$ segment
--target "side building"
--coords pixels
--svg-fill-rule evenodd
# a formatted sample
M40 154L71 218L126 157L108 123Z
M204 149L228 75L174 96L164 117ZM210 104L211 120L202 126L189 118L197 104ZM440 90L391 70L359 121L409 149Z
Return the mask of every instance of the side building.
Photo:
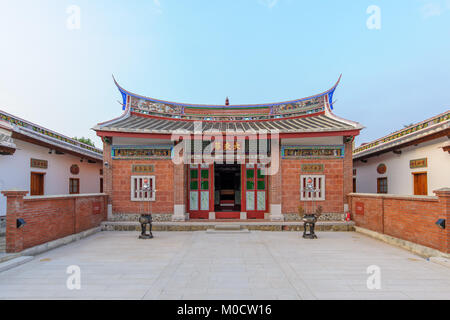
M102 150L80 142L0 110L0 191L16 189L21 190L28 190L30 196L95 193L103 192L103 177ZM4 216L6 212L6 198L0 194L0 216Z
M434 195L433 191L441 188L450 187L450 110L446 112L393 133L357 148L353 151L353 168L354 192L361 193L371 193L407 195Z
M347 208L347 196L352 190L352 142L363 127L358 123L340 118L333 113L333 96L339 80L331 89L311 97L285 102L249 105L230 105L227 98L225 105L196 105L158 100L135 94L116 84L122 96L124 113L118 118L97 125L93 128L103 140L104 156L105 191L109 196L109 211L113 220L133 220L143 213L151 212L155 220L183 221L187 219L269 219L275 221L296 219L300 207L307 211L322 209L326 219L341 219Z

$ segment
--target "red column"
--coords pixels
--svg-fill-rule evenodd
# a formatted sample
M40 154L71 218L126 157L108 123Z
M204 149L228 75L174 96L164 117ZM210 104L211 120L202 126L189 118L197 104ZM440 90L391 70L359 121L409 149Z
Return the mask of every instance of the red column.
M29 191L2 191L2 194L7 198L6 221L6 252L9 253L19 252L23 250L23 229L17 229L17 219L22 218L23 209L24 197Z
M443 234L442 240L441 251L446 253L450 253L450 224L449 226L450 220L450 188L442 188L433 192L438 196L439 200L441 213L440 218L445 219L446 225L446 229L442 230Z

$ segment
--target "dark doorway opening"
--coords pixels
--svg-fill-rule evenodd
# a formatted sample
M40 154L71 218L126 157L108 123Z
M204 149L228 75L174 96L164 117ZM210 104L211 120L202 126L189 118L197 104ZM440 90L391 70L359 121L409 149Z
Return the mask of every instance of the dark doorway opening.
M241 165L237 164L216 164L214 168L215 194L214 196L215 200L215 212L241 212Z

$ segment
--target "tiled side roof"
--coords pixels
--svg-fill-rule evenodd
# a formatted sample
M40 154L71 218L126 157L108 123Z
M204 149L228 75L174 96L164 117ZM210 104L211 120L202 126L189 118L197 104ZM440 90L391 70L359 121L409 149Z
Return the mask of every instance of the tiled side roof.
M50 130L43 127L22 119L0 110L0 120L6 121L12 125L14 131L30 136L62 148L69 148L72 150L100 160L102 159L103 152L102 150L80 142L76 140Z
M400 130L367 144L361 146L355 149L353 152L354 159L363 156L371 155L370 154L410 140L413 140L418 137L423 137L424 134L428 134L432 128L441 125L443 129L450 128L450 110L446 112L416 124Z

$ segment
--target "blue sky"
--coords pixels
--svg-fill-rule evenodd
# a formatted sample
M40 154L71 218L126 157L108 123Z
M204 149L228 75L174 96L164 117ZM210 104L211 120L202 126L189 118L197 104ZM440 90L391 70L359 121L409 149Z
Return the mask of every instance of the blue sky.
M357 140L357 144L375 139L411 123L420 121L450 109L450 0L340 0L297 1L293 0L147 0L116 1L108 0L0 0L0 109L70 136L88 136L100 147L100 141L90 128L99 122L121 115L120 96L111 79L113 73L122 86L129 90L146 96L180 102L222 104L228 95L232 104L276 102L308 96L330 88L342 72L343 78L336 94L335 114L359 122L366 127ZM365 24L370 15L366 11L371 4L381 8L381 30L369 30ZM81 8L80 30L69 30L66 26L69 15L66 11L71 4Z

